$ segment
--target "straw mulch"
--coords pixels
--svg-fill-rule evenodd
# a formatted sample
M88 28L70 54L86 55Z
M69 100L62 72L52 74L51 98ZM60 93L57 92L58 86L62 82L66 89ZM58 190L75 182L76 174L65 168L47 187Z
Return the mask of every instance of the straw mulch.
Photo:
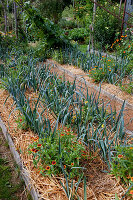
M64 200L68 199L62 187L59 182L59 180L60 180L65 183L65 180L61 177L54 177L54 176L51 178L42 176L39 172L38 169L35 168L33 164L32 155L28 154L28 147L34 140L34 139L38 137L30 130L31 129L25 130L18 129L17 125L16 120L20 112L16 110L10 115L10 119L9 116L10 112L16 107L14 105L11 109L11 107L13 103L13 99L11 98L8 99L5 105L4 104L5 100L8 96L8 92L4 90L0 89L0 113L1 117L5 124L7 128L7 129L11 136L15 145L16 149L20 154L24 167L26 168L29 173L31 182L35 187L40 195L40 199L49 200ZM119 197L123 197L122 196L125 192L122 186L120 185L119 180L117 180L111 175L102 172L102 168L103 164L101 160L99 159L95 159L92 161L85 161L84 165L87 169L85 173L86 173L87 179L87 199L90 200L111 200L115 199L115 193L117 193ZM81 197L80 200L84 199L83 195L84 191L83 183L79 185L78 193ZM49 116L51 121L54 121L53 116ZM35 94L30 94L31 97L35 97Z

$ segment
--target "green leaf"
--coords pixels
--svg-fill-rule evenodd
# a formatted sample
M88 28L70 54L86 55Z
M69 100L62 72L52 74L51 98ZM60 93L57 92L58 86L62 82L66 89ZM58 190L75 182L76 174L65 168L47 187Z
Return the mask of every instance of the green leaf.
M115 194L115 200L119 200L119 199L116 193Z
M84 177L84 200L87 200L87 196L86 183L86 177Z

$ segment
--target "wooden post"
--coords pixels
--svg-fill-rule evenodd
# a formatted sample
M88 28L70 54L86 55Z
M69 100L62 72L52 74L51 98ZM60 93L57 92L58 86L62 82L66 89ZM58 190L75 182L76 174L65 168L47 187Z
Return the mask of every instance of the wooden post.
M127 0L126 3L125 13L124 20L124 29L126 29L128 20L130 16L130 14L132 14L133 12L133 1L131 0ZM131 15L131 16L132 16L132 15Z
M124 31L124 28L125 30L128 24L127 21L128 23L128 19L131 14L129 14L133 12L133 4L132 0L125 0L124 9L123 17L121 29L121 36Z
M93 18L92 27L92 51L94 48L94 42L93 38L94 28L94 23L96 14L96 10L97 4L96 5L97 1L98 0L94 0L93 14Z
M9 33L9 19L8 15L7 16L7 29ZM6 4L7 10L7 14L9 13L9 4L8 0L7 1L7 6Z
M126 1L128 0L125 0L124 7L123 17L121 29L121 35L122 35L124 24L125 13L126 7Z
M5 35L7 32L7 13L5 7L4 10L4 18L5 30Z
M14 2L14 11L15 25L15 33L17 39L18 37L18 27L17 14L17 8L15 0Z
M119 18L120 16L121 10L122 0L120 0L119 13Z
M5 31L5 35L7 32L7 14L6 5L2 2L4 1L0 0L1 4L3 8L4 14L4 19Z

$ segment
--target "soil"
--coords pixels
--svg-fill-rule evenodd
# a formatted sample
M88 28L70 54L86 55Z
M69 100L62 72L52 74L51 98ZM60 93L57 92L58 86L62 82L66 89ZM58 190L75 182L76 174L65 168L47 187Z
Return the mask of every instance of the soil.
M129 104L125 104L124 117L125 124L125 128L130 131L130 134L133 134L133 96L123 91L121 91L119 87L111 84L106 83L102 83L101 87L101 91L102 90L111 94L120 99L120 101L117 101L117 99L109 97L106 93L100 93L100 97L105 103L105 105L108 105L108 110L110 110L109 103L114 110L115 108L118 114L122 106L123 102L122 100L126 100L126 103L130 103ZM84 85L87 85L88 90L89 94L93 93L97 93L97 97L99 93L97 89L99 86L99 84L94 83L94 82L91 78L87 76L87 73L86 73L82 70L81 69L74 66L66 65L62 65L53 60L47 60L47 62L45 63L53 64L51 63L55 64L55 67L51 70L55 72L60 76L63 76L65 73L66 80L68 80L71 82L73 82L76 76L77 78L77 85L81 84L80 82L85 80L86 84L82 83L82 86L87 87Z

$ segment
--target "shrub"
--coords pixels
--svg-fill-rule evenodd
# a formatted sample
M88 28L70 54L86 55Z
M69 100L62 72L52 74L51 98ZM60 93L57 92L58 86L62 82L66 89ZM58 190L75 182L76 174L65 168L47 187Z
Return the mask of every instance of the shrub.
M99 83L100 82L103 80L105 81L106 79L106 75L107 71L102 68L98 69L100 68L93 68L93 71L92 69L90 73L89 71L90 76L92 77L94 81Z
M68 17L69 18L74 18L73 8L71 4L68 8L68 6L66 7L65 8L63 12L62 13L62 18Z
M78 28L74 28L74 29L69 31L69 37L71 40L80 41L84 41L86 37L90 36L89 35L89 29L81 28L76 29Z
M0 33L0 46L4 48L10 48L10 47L14 42L15 41L14 38L12 38L7 35L2 36Z
M77 28L77 23L75 21L71 20L61 19L59 23L58 24L61 28L70 29Z
M97 8L97 10L94 26L94 34L95 40L96 40L101 43L103 47L108 44L112 45L111 44L113 43L116 33L120 31L120 24L117 18L116 18L112 15L106 11L100 8ZM114 7L110 7L110 11L113 12L114 12ZM115 11L117 11L116 8L115 6Z
M54 50L53 55L52 53L52 58L61 64L64 64L63 54L61 49L57 50Z
M117 55L121 56L124 60L125 58L129 60L129 61L126 67L126 74L128 74L132 71L133 73L133 65L132 67L133 59L133 52L132 54L133 48L133 33L132 35L133 28L127 28L124 33L120 38L117 38L111 46L111 47L114 51L116 48L117 52Z
M46 56L46 53L47 49L46 51L47 47L47 43L45 38L44 40L40 40L39 42L35 44L34 53L35 58L40 58L38 59L42 61L45 60Z

